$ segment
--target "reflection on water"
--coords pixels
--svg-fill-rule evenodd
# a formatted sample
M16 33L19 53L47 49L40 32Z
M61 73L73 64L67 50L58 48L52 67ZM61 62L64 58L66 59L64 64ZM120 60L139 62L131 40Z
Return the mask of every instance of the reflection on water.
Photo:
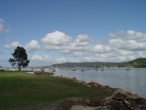
M93 81L99 83L103 85L108 85L114 88L121 88L123 89L139 95L140 96L146 98L146 72L145 74L146 69L140 69L132 68L134 69L130 69L130 71L126 71L126 69L106 69L103 71L98 70L98 71L93 70L89 70L87 71L81 72L81 70L71 71L73 70L63 70L57 69L57 71L53 74L56 76L64 75L62 76L67 77L73 78L74 77L79 80L83 80L87 82L89 82Z

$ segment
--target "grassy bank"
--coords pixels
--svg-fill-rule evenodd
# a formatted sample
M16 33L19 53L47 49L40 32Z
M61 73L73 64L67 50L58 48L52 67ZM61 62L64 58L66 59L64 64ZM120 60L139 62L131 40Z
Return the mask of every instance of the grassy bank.
M111 92L108 91L104 89L98 88L91 88L75 83L69 81L64 79L60 79L55 77L49 76L42 76L30 75L26 74L23 72L1 72L0 75L0 109L19 109L17 110L24 109L41 109L41 107L48 106L53 106L52 104L59 101L67 98L82 97L86 98L90 97L99 98L111 95Z

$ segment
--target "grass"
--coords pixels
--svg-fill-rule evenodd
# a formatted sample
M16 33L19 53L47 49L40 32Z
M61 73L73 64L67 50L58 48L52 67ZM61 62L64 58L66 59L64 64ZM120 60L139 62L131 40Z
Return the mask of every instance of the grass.
M111 95L111 92L108 91L104 89L98 88L90 88L67 80L54 77L50 76L42 76L30 75L26 74L23 72L0 72L0 109L2 110L17 109L15 110L26 109L42 109L40 110L44 109L41 107L48 107L52 105L53 107L53 103L57 102L61 100L64 100L68 98L87 98L91 97L95 98L96 97L97 99L103 97ZM62 103L61 101L61 105L65 105ZM66 108L64 107L64 109L68 109Z

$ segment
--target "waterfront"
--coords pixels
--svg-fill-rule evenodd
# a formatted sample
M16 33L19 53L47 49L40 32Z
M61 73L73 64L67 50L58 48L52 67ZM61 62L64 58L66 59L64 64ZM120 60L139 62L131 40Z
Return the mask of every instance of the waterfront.
M104 71L99 70L97 71L93 70L89 70L82 72L80 71L82 70L71 71L73 70L63 70L57 69L55 73L54 71L54 76L58 76L63 75L61 76L73 78L74 77L79 80L82 80L86 82L90 82L93 81L103 85L108 85L114 88L122 88L123 90L130 91L132 93L137 94L142 97L146 98L146 72L145 74L146 69L144 68L133 68L129 70L131 71L126 71L126 69L124 68L111 69L107 68L108 69L104 69Z

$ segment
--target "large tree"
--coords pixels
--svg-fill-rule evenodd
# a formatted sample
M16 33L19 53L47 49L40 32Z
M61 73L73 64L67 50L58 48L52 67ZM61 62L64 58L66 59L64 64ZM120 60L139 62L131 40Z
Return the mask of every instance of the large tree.
M13 52L12 55L14 58L10 58L9 61L13 67L14 65L18 66L18 70L21 71L21 67L25 67L28 66L29 62L28 58L27 60L27 55L26 51L23 47L19 47L19 46L14 50L14 54Z

